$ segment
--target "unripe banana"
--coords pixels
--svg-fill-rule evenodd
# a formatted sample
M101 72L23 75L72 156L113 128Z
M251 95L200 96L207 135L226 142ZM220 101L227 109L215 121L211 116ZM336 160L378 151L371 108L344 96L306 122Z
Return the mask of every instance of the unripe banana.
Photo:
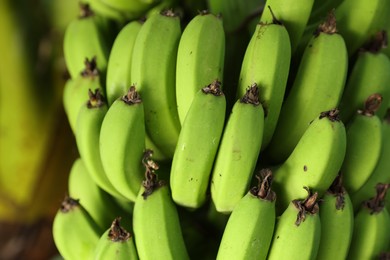
M186 115L196 93L204 86L216 79L222 79L223 75L225 51L225 34L221 18L206 11L202 11L189 22L185 28L180 39L178 50L176 68L176 96L178 113L181 124L183 124Z
M158 175L154 171L158 169L158 165L148 157L150 152L146 150L143 162L146 167L145 178L135 203L133 215L133 224L135 241L140 259L189 259L189 258L182 234L178 213L175 205L170 195L169 186L158 180Z
M390 184L378 184L376 187L377 192L376 196L365 202L359 210L357 214L355 215L353 235L351 245L347 259L373 259L378 258L379 254L387 250L390 239L390 216L384 205L384 200L387 190L390 186Z
M172 158L175 148L180 130L180 123L177 110L175 88L175 76L177 51L181 33L180 20L178 16L171 11L165 11L160 14L151 16L143 25L138 35L134 46L132 63L131 68L131 75L133 83L137 85L140 93L144 100L145 114L145 125L147 133L152 141L167 157Z
M313 6L314 0L295 1L293 0L267 0L265 4L266 7L270 8L275 15L283 24L286 28L288 32L290 40L291 46L291 52L294 53L302 36L309 19ZM262 23L272 23L274 19L272 12L263 11L260 21Z
M123 195L115 188L109 180L102 164L101 155L99 148L99 142L102 123L104 119L108 109L107 105L98 88L93 92L88 90L89 97L88 102L82 105L78 114L75 134L77 147L80 155L90 176L97 185L105 191L115 197L120 199L124 199Z
M100 151L103 167L109 180L118 191L128 200L135 201L141 186L143 174L142 158L145 148L145 132L144 109L143 101L133 85L131 86L127 94L121 98L117 99L110 107L107 112L102 123L100 134Z
M366 98L374 93L381 94L384 104L388 104L390 101L390 74L388 73L390 70L390 58L380 51L385 44L386 38L384 31L382 31L377 34L377 38L366 49L362 49L358 52L356 60L351 68L351 72L347 80L344 92L339 105L341 119L345 122L348 122L358 109L363 109ZM384 115L387 108L386 106L380 106L376 113L381 119Z
M98 242L94 254L94 259L97 260L113 259L120 260L125 260L129 259L134 260L138 260L137 250L134 243L133 236L124 228L120 224L120 218L115 218L110 228L103 233Z
M347 142L347 147L345 156L341 170L344 185L348 192L352 194L359 190L369 178L373 172L377 164L381 154L382 142L382 123L380 118L375 113L380 104L382 99L380 95L375 94L367 98L363 110L358 110L351 120L346 126Z
M274 134L266 152L269 161L276 163L283 162L291 153L312 120L320 113L337 107L344 88L347 72L347 68L348 60L346 47L342 36L336 33L335 18L331 12L326 21L320 25L316 35L313 36L306 48L302 58L293 84L283 104Z
M118 22L121 23L125 22L126 18L126 14L122 12L107 5L100 0L85 0L81 1L85 4L88 4L95 13L102 17L108 18Z
M87 58L92 57L96 57L98 71L104 75L105 75L109 51L109 47L107 43L107 39L104 39L104 34L97 17L89 7L89 5L81 5L82 14L68 25L65 31L64 38L63 49L66 66L72 78L76 78L84 68L83 61Z
M319 209L317 201L318 195L317 193L312 194L309 190L309 196L303 200L293 200L288 207L277 220L273 237L267 259L272 260L288 259L307 260L316 259L317 254L320 243L321 229L320 217L318 213Z
M318 26L319 23L325 19L327 14L333 9L335 9L345 0L331 0L321 1L315 0L312 7L309 20L307 24L310 25L315 24Z
M276 217L275 214L275 204L276 194L271 190L272 172L266 170L261 172L263 176L257 176L259 181L259 186L251 189L237 204L229 218L228 222L225 228L221 241L216 259L266 259L268 251L273 235Z
M262 150L266 147L271 139L273 134L279 117L280 111L285 93L290 64L291 52L290 40L286 28L275 18L271 23L261 23L257 24L256 29L246 49L241 68L236 96L237 99L242 97L246 92L247 87L255 83L259 86L260 94L260 100L265 111L265 117L264 128L263 133ZM264 12L271 12L269 9Z
M109 106L117 99L122 96L126 94L128 87L132 84L131 79L131 65L133 54L133 49L135 40L142 25L141 21L135 20L130 22L121 29L116 38L111 49L109 57L107 66L106 85L106 89L107 101Z
M219 81L215 81L198 91L194 98L181 130L172 162L170 180L170 184L173 200L180 205L191 208L199 208L206 200L206 195L213 164L222 134L224 125L226 105L226 99L220 87L221 83Z
M349 249L352 237L354 218L352 202L349 195L346 191L342 184L341 176L338 176L330 188L323 196L319 204L319 211L321 222L321 234L319 250L316 259L321 260L331 259L335 260L339 259L342 260L346 259Z
M338 109L323 112L312 121L292 153L285 162L274 169L274 180L273 187L278 197L276 203L278 212L283 211L294 198L299 199L303 199L306 195L305 190L301 187L308 187L316 191L320 198L330 186L338 174L342 165L346 150L346 133L344 125L338 118Z
M240 99L234 105L229 118L225 127L212 172L211 188L211 196L216 208L220 212L231 212L235 206L245 194L246 189L247 190L255 168L260 151L263 136L262 133L264 126L264 111L259 100L259 89L255 83L248 88L246 94Z
M102 231L93 220L89 214L79 202L79 200L66 196L62 203L61 207L56 214L53 221L52 231L55 244L59 252L64 259L91 259L93 255L95 247L98 242L101 235Z
M141 17L144 13L155 5L154 1L147 3L145 1L139 0L100 0L101 2L114 9L126 14L126 17L130 20L136 19Z

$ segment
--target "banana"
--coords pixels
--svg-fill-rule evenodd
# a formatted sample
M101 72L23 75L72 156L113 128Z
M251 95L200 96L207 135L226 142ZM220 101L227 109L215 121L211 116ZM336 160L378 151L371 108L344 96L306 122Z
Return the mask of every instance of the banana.
M260 19L260 23L272 23L274 20L274 14L283 24L286 28L290 39L291 47L291 52L294 53L302 36L309 19L312 9L313 5L315 1L313 0L296 1L292 0L266 0L265 6L269 8L272 12L263 11Z
M336 9L344 0L329 0L323 1L319 0L315 0L312 7L309 20L307 24L307 25L318 24L327 17L326 16L332 9Z
M226 105L226 100L221 88L221 83L217 80L198 91L194 98L182 127L172 161L170 180L170 184L173 200L178 204L190 208L199 208L206 200L206 194L214 160L222 134L224 125Z
M247 87L255 83L258 85L260 92L259 97L265 111L265 118L262 145L262 150L267 146L271 139L277 123L285 92L290 65L291 53L290 39L286 28L274 16L273 22L265 23L260 22L257 26L246 49L242 63L239 77L238 88L236 94L236 99L240 98L245 94ZM264 13L273 12L271 10L265 10Z
M79 200L66 196L63 201L60 208L54 217L53 222L52 231L54 242L59 252L64 259L91 259L93 255L95 247L98 242L101 235L102 231L97 225L79 201Z
M221 18L207 11L201 11L198 15L191 19L185 28L180 39L177 56L176 71L176 96L178 113L181 125L184 120L195 94L204 86L216 79L222 79L223 75L225 51L225 34Z
M142 0L99 0L103 3L110 7L123 13L125 13L126 17L130 20L137 19L139 18L146 13L149 9L153 7L157 1L149 1L149 3L146 2Z
M135 201L141 186L143 174L142 158L145 148L145 135L144 106L140 96L135 87L131 86L128 91L128 93L121 98L116 100L109 108L103 120L100 132L99 145L102 164L109 180L118 191L126 198L131 201Z
M271 170L262 170L260 176L256 176L259 181L258 187L252 188L237 204L230 216L223 234L216 259L266 259L269 247L271 243L276 219L275 212L275 204L276 194L271 190L272 176Z
M125 25L120 31L116 37L112 47L110 53L107 66L106 85L106 89L107 101L109 106L118 98L126 94L128 87L132 84L131 79L131 65L133 54L133 49L136 38L140 29L142 25L141 21L135 20Z
M211 197L218 212L231 212L235 206L245 194L253 174L260 151L263 135L262 133L264 125L264 111L259 100L259 89L255 83L248 88L246 94L235 103L225 127L212 172L211 187Z
M383 103L388 104L390 100L390 76L388 72L390 69L390 59L380 50L383 50L387 40L384 30L377 33L376 37L365 49L361 49L357 54L357 57L351 69L351 73L348 77L344 92L339 105L341 119L345 122L348 122L358 109L363 109L364 103L367 97L372 94L376 93L382 95ZM387 107L382 105L375 113L381 118L385 115Z
M100 0L83 0L82 3L84 4L88 4L93 11L100 16L103 17L113 20L121 24L125 23L125 22L127 18L125 13L111 7L106 4Z
M335 18L332 11L325 22L320 25L316 33L309 42L299 65L298 71L290 90L282 106L277 125L272 139L265 152L270 162L275 163L283 162L291 153L312 120L320 113L337 107L343 91L347 75L348 59L345 43L341 35L336 32Z
M107 259L125 260L127 259L138 260L138 256L133 237L125 228L120 225L121 218L119 217L114 219L112 223L110 228L103 233L98 242L94 254L94 260Z
M311 122L304 134L291 154L285 162L273 168L274 178L273 187L279 199L276 202L277 212L283 211L294 198L299 199L303 199L306 195L305 190L301 187L308 187L317 192L320 198L331 185L338 174L344 159L347 145L347 139L344 124L338 119L338 109L323 112Z
M347 259L373 259L378 258L379 254L387 250L390 239L390 216L384 205L384 200L387 190L390 186L390 184L377 184L376 189L377 191L376 196L366 201L360 208L356 215L355 213L353 236L349 252Z
M291 202L288 207L278 219L275 226L275 230L267 258L268 260L291 259L296 259L305 260L316 259L317 254L320 243L321 229L320 217L319 216L318 195L315 191L313 195L308 188L309 194L305 199L301 200L296 199Z
M103 75L105 75L110 46L108 46L107 40L104 36L104 32L98 17L93 13L88 4L85 5L81 5L81 15L76 19L69 23L65 31L63 43L63 50L66 66L72 79L76 78L84 68L83 61L87 58L96 57L98 71Z
M381 120L375 113L375 112L381 104L382 99L380 95L375 94L368 97L362 110L358 110L351 120L346 126L347 146L345 157L341 169L341 173L343 176L343 183L348 192L352 194L359 190L369 178L376 166L381 155L382 141L383 136L382 135Z
M336 260L339 259L341 260L346 259L351 241L352 237L354 219L353 206L349 195L346 191L342 184L341 176L339 175L335 180L332 185L324 195L319 203L319 211L321 222L321 236L320 241L321 241L316 259L321 260L332 259Z
M146 131L151 140L167 157L172 158L175 148L180 130L180 123L177 110L175 88L175 81L176 59L178 46L181 34L180 20L178 16L169 10L156 15L151 16L146 20L138 34L137 38L134 44L131 72L132 82L138 86L138 89L144 101L145 115L145 123Z
M145 179L135 202L133 214L133 223L135 242L140 259L189 259L185 243L183 237L179 217L176 206L172 200L168 185L158 179L158 166L150 157L151 150L146 150L143 161L145 168Z

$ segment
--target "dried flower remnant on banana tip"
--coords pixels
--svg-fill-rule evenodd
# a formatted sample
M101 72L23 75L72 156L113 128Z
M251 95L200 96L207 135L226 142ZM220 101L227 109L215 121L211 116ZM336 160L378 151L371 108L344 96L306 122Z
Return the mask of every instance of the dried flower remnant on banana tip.
M145 172L145 178L142 183L142 184L145 189L145 190L142 195L145 200L146 200L148 196L152 194L155 189L157 189L162 186L166 184L162 181L158 180L158 175L154 172L159 169L159 165L154 161L151 158L154 152L150 149L146 149L143 156L142 163L146 169Z
M308 196L303 200L293 200L292 202L294 205L298 210L297 218L295 222L295 223L298 227L302 222L304 222L306 218L306 214L316 215L319 211L318 198L318 194L317 192L313 193L312 192L308 187L304 187L307 192L308 192Z

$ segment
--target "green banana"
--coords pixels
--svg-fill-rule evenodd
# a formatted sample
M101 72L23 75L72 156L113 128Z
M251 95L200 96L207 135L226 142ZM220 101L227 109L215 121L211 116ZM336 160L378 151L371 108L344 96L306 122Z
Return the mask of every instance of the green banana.
M120 31L116 37L112 47L110 53L107 66L106 85L106 89L107 101L109 106L118 98L126 94L128 87L132 84L131 79L131 65L133 54L133 49L135 41L142 24L139 20L134 20L125 25Z
M117 99L109 108L102 122L100 134L99 145L102 163L108 179L119 192L126 198L131 201L135 201L141 186L143 174L142 158L145 148L145 135L144 106L140 96L135 87L131 86L128 91L128 93L121 98Z
M105 75L110 46L109 46L100 22L98 18L89 7L89 5L81 5L82 14L76 19L69 23L65 31L63 43L63 50L65 62L71 78L76 78L84 68L83 61L87 58L96 57L98 70L103 75Z
M113 8L112 7L107 5L101 0L83 0L82 2L89 5L92 10L98 15L106 18L111 19L119 23L123 23L129 18L127 18L125 13Z
M346 191L342 184L341 176L339 175L328 190L323 196L319 204L319 211L321 222L321 236L320 241L321 241L316 259L321 260L332 259L336 260L339 259L341 260L346 259L349 249L352 237L354 219L353 206L349 195Z
M274 19L273 13L281 21L286 28L290 39L291 47L291 52L294 53L302 36L309 19L312 9L313 5L315 1L313 0L298 1L290 0L266 0L265 6L273 10L269 12L263 10L260 20L261 23L272 23Z
M94 254L94 259L97 260L111 259L122 260L130 259L138 260L138 256L133 237L127 230L120 225L121 217L115 218L111 225L111 227L103 233L98 242Z
M99 0L103 3L112 8L121 12L125 13L127 18L131 20L139 18L143 15L151 8L155 5L154 1L147 3L145 1L141 0Z
M293 84L282 106L277 125L272 139L265 152L269 160L273 163L279 163L284 161L291 153L312 120L321 112L335 108L338 104L342 94L347 75L348 59L345 43L341 35L336 33L336 27L334 14L330 13L326 21L320 25L317 31L308 44L302 58Z
M346 126L347 146L345 157L341 169L341 173L343 176L343 183L348 192L352 194L359 190L369 178L376 166L380 157L382 150L382 133L381 120L375 113L375 112L381 104L382 99L380 95L375 94L368 97L362 110L358 110Z
M210 187L211 197L218 212L231 212L235 206L245 194L253 174L260 151L262 141L264 122L264 111L259 100L259 89L255 83L248 88L246 94L235 103L225 127L212 172L212 177Z
M132 82L138 86L139 91L143 98L145 111L145 123L146 131L151 140L167 157L172 158L175 148L180 130L180 123L177 110L175 88L175 81L176 59L178 46L181 34L180 20L178 16L169 10L156 15L151 16L146 20L138 34L137 38L134 45L131 72Z
M145 179L135 202L133 214L133 224L135 241L138 253L140 259L189 259L189 258L182 234L179 217L176 206L172 200L169 188L163 181L158 180L158 165L149 157L151 151L146 151L143 162L145 167Z
M378 258L379 254L387 250L390 239L390 216L384 205L384 200L387 190L390 186L390 184L377 184L376 189L377 191L376 196L368 200L360 207L359 211L355 214L353 235L349 253L347 259L373 259Z
M204 86L216 79L222 79L223 75L225 51L225 34L221 18L207 11L201 11L198 15L191 19L185 28L180 39L177 56L176 75L176 96L178 113L181 124L183 124L184 120L195 94Z
M382 51L385 44L386 38L384 31L382 31L377 34L377 38L366 49L362 49L357 53L357 57L351 69L351 72L347 80L344 92L339 105L341 119L345 122L348 122L358 109L363 109L364 103L367 97L372 94L376 93L382 95L383 103L388 104L390 100L390 75L387 71L390 71L390 60ZM375 113L381 118L385 115L387 107L382 105Z
M316 191L320 197L325 193L339 173L345 155L347 144L347 139L344 124L338 119L338 109L323 112L311 122L304 134L291 154L283 164L277 166L273 168L274 176L273 188L279 198L276 202L277 212L283 211L294 198L299 199L303 199L306 195L305 190L301 187L308 187Z
M229 218L228 222L225 228L221 241L216 259L266 259L269 247L271 243L276 219L275 212L275 204L276 194L271 190L272 176L272 172L268 170L262 170L261 176L257 176L259 181L258 187L252 188L237 204Z
M101 235L102 231L93 220L89 214L79 202L79 200L66 196L61 205L61 207L56 214L53 220L52 233L55 244L59 252L64 259L91 259L93 255L95 247L98 242Z
M220 87L222 83L217 80L198 91L194 98L182 127L172 161L170 180L170 184L173 200L180 205L191 208L199 208L206 200L206 195L213 164L222 134L224 125L226 105L226 99Z
M244 57L242 62L237 91L236 98L240 98L245 94L247 87L255 83L258 85L260 92L260 100L265 111L265 118L262 145L262 150L267 146L271 139L277 123L285 92L290 65L291 53L290 39L286 28L275 18L269 23L261 23L257 24L256 29L246 49Z
M321 226L319 214L318 197L317 193L312 194L307 188L309 194L304 200L293 200L288 207L278 219L275 226L275 230L267 258L268 260L293 259L307 260L316 259L317 254L320 243L321 231Z
M325 0L327 1L319 0L314 0L314 1L310 15L309 22L308 20L308 25L316 24L317 25L323 20L325 19L327 14L333 9L335 9L345 0Z

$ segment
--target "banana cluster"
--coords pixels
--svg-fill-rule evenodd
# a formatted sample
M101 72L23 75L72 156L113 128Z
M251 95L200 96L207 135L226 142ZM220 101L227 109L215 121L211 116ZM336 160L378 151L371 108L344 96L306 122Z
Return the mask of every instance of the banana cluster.
M390 59L386 53L387 39L386 28L390 28L385 12L390 10L390 2L382 0L264 1L211 0L207 1L141 0L89 0L80 5L81 15L67 27L64 42L64 55L70 77L64 88L63 103L76 140L80 157L74 163L69 179L69 192L54 220L53 234L58 250L65 259L360 259L386 257L390 250L390 216L386 193L390 185Z

